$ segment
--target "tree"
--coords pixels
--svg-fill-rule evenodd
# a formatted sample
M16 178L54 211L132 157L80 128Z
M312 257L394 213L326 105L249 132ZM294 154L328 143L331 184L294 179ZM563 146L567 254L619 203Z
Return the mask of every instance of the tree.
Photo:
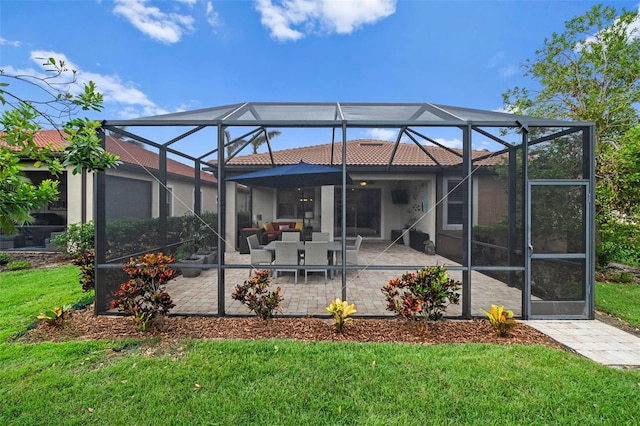
M266 137L264 132L263 132L251 139L252 151L253 154L257 154L258 148L267 141L267 136L269 140L281 134L281 132L277 130L274 130L267 132ZM231 144L227 145L227 155L229 156L233 154L233 153L247 142L245 139L239 139L234 141ZM230 133L227 129L224 131L225 145L232 141Z
M600 195L606 198L607 204L611 206L617 211L633 217L640 218L640 126L631 129L620 139L620 150L608 150L606 154L616 157L606 162L615 165L615 168L611 170L608 175L609 179L601 181L601 186Z
M280 135L282 133L281 132L277 130L272 130L274 131L268 131L266 135L262 133L256 137L251 141L253 151L252 152L253 154L257 154L257 151L259 147L267 141L267 137L270 140L275 137Z
M52 175L57 176L67 167L71 167L73 175L86 171L92 172L101 171L119 165L118 157L105 151L101 146L96 132L100 125L98 121L74 117L78 111L101 111L103 98L92 81L88 82L79 94L72 94L71 90L77 82L76 71L67 69L64 61L57 61L50 57L42 64L48 76L10 75L0 69L0 104L11 107L4 111L0 118L0 229L7 234L17 233L16 226L32 221L29 211L57 199L57 181L49 178L34 186L22 173L22 159L32 161L36 167L46 167ZM49 147L42 147L36 144L34 138L43 125L58 129L69 143L62 152L55 152ZM25 99L16 92L8 89L9 82L35 87L44 99Z
M611 181L625 177L613 174L620 159L620 148L624 141L623 136L632 128L638 125L640 116L637 106L640 101L640 34L634 23L639 19L638 12L623 10L619 16L614 8L597 5L583 15L567 21L564 33L553 33L550 39L545 39L543 47L535 52L536 58L523 63L524 74L539 83L539 90L516 87L503 94L504 102L513 112L551 118L591 121L596 124L596 160L598 219L600 223L619 205L607 204L613 199L602 192L621 183Z
M227 155L228 157L235 153L236 150L246 142L246 140L242 139L238 139L232 142L231 134L228 130L224 129L224 135L225 143L227 151Z

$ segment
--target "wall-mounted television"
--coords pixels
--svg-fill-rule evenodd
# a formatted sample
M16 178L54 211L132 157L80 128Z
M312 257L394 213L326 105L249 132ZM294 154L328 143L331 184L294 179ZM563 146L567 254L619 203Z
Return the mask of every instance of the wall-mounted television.
M392 203L395 204L406 204L409 202L408 198L408 194L406 190L393 190L391 191Z

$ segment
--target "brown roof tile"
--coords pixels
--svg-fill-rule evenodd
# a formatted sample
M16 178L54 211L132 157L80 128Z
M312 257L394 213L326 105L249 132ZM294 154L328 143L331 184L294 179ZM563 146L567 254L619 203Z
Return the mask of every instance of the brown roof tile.
M418 167L433 166L453 166L462 164L462 149L447 150L437 146L424 146L425 150L432 156L426 155L415 143L400 143L393 159L393 166L414 166ZM347 164L351 166L386 166L393 152L395 142L376 140L360 140L347 141ZM274 161L276 165L291 164L301 161L314 164L331 165L331 144L319 145L282 150L273 152ZM235 157L227 164L242 166L250 166L271 165L271 160L268 152ZM342 164L342 143L336 143L333 148L334 152L333 166ZM489 165L498 163L500 156L494 156L481 161L480 165ZM472 158L476 158L491 154L485 150L473 150Z
M121 161L128 164L137 165L153 170L158 170L159 164L159 155L136 144L107 136L106 139L106 150L119 156ZM62 152L68 143L64 138L67 134L54 130L42 130L35 135L34 140L37 146L44 147L48 147L57 152ZM172 159L168 157L167 162L167 173L175 175L189 177L193 177L193 168L187 165ZM201 179L207 182L214 183L218 180L209 173L201 172Z

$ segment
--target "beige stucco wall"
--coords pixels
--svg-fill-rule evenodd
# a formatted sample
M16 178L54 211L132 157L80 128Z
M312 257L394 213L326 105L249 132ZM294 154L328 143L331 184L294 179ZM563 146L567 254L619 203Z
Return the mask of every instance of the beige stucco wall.
M66 218L68 224L82 223L82 174L73 174L70 167L66 172L66 194L61 195L60 199L66 199L66 210L43 207L41 211L46 212L50 211ZM193 183L184 180L169 177L167 186L173 189L173 216L180 216L192 211L194 203ZM159 182L151 176L124 170L112 169L106 174L120 177L145 181L150 181L152 185L152 216L156 218L159 214ZM217 184L207 182L202 184L202 212L210 211L217 212ZM86 173L86 194L85 198L86 220L90 221L94 219L94 173ZM43 168L37 168L27 162L22 170L29 172L48 172Z
M434 240L436 227L435 222L436 213L433 207L436 202L436 193L435 174L425 173L391 173L381 174L349 173L355 183L364 180L371 182L368 188L380 189L381 195L381 214L380 233L381 239L390 239L392 230L402 229L412 214L408 211L415 204L420 205L419 210L412 213L417 218L422 218L416 226L418 230L429 233ZM334 186L324 186L314 189L314 217L311 223L315 229L324 232L329 232L333 237L334 227ZM262 214L262 223L269 221L291 219L277 217L277 191L269 188L254 187L252 191L253 195L253 215ZM395 189L404 189L409 193L410 204L392 204L391 193Z
M179 178L169 176L167 179L167 187L171 189L173 194L172 207L172 216L180 216L192 212L194 205L194 191L193 182ZM152 217L159 217L159 194L160 182L150 175L122 170L114 169L107 171L107 174L124 178L133 179L151 182L152 186L151 194L152 212ZM202 211L217 211L217 188L216 184L206 183L201 183L202 199Z

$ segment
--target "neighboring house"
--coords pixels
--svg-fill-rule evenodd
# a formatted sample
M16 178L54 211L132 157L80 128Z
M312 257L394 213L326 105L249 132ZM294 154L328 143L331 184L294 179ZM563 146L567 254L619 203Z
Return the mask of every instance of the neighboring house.
M159 167L159 154L134 143L106 136L106 150L119 156L123 164L106 172L106 178L111 184L107 195L107 214L110 219L159 217L159 204L160 182L158 173ZM58 180L59 200L32 212L36 220L33 224L20 228L21 234L35 234L30 242L28 237L24 244L42 246L48 236L39 231L50 230L41 227L54 225L64 228L67 224L80 223L92 220L94 214L93 173L72 174L70 169L57 177L52 177L46 169L34 167L33 162L25 160L23 172L35 185L45 179L53 178ZM169 216L181 216L193 210L195 196L193 188L195 168L177 161L167 158L167 201L165 207ZM202 211L217 211L217 179L210 173L200 171L202 201ZM34 140L38 146L50 147L54 153L63 151L66 143L63 133L53 130L43 130L36 134Z
M415 223L414 229L428 233L432 241L443 244L460 244L462 229L462 186L458 186L464 176L462 169L462 150L428 146L420 147L413 143L400 143L394 156L394 142L374 140L353 140L347 142L347 171L354 183L348 187L346 200L347 206L347 238L362 234L363 238L390 240L395 232ZM329 232L335 237L341 236L341 193L339 187L325 186L313 188L298 188L290 190L279 190L261 187L252 187L252 215L262 217L262 222L302 220L308 212L305 224L323 232ZM502 220L507 212L507 198L504 181L497 178L487 166L500 164L504 159L487 151L472 151L474 172L472 176L473 225L493 225ZM316 164L341 167L342 143L335 143L333 150L333 165L331 160L332 144L326 144L272 152L274 165L294 164L300 161ZM226 165L227 177L272 166L270 153L234 157ZM454 239L439 238L450 235Z

